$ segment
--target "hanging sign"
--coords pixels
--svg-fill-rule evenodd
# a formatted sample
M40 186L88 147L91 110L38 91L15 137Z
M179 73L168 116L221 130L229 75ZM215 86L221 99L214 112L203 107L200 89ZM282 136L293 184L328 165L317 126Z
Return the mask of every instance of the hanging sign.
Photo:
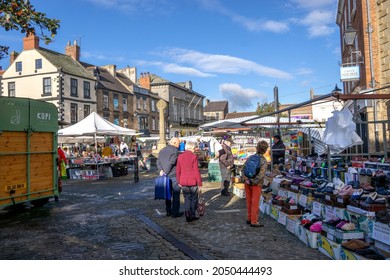
M360 78L360 70L359 66L351 66L347 67L341 67L340 70L341 81L343 82L350 81L359 80Z

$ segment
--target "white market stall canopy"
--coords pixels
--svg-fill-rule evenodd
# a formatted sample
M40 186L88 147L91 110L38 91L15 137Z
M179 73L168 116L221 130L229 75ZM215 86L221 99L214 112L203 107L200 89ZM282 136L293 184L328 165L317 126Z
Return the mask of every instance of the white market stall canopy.
M131 129L124 128L114 124L106 120L95 112L92 112L91 114L82 120L75 124L65 128L58 130L58 136L61 137L65 136L66 137L73 136L71 137L80 136L85 136L108 135L140 135L135 130Z
M279 123L276 117L270 116L265 117L253 116L245 116L247 117L233 118L234 119L221 120L205 124L200 126L201 129L214 131L219 129L232 130L236 129L245 128L249 130L254 130L258 128L262 127L270 129L275 129L292 128L291 121L289 118L281 117L280 116ZM326 145L322 142L323 135L325 128L320 127L316 124L314 120L302 119L300 120L293 120L297 123L293 127L294 130L300 131L310 136L314 143L316 151L320 154L326 153Z

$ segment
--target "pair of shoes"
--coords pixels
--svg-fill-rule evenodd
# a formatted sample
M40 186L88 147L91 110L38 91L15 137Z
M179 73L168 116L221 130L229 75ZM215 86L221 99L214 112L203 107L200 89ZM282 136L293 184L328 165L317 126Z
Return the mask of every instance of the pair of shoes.
M171 217L174 218L180 217L184 215L184 212L177 212L179 213L175 213L171 214Z
M250 220L246 220L246 224L251 224Z
M377 198L378 197L378 193L376 192L374 192L370 194L365 201L365 203L370 204L374 203L374 202Z
M386 196L390 195L390 193L386 188L381 186L382 187L378 187L377 186L376 191L379 195L383 195Z
M170 212L166 212L166 216L168 217L172 215L171 214Z
M356 200L358 200L363 194L364 190L363 189L359 189L355 191L352 193L351 199Z
M346 223L341 227L341 230L348 231L355 230L356 228L354 223L350 222Z
M186 217L186 221L189 222L191 222L199 219L199 217Z
M256 224L250 224L251 227L262 227L265 225L258 223L254 223Z
M342 247L347 249L351 251L361 250L362 249L366 249L370 247L371 246L367 243L361 240L357 239L354 239L350 240L341 244Z

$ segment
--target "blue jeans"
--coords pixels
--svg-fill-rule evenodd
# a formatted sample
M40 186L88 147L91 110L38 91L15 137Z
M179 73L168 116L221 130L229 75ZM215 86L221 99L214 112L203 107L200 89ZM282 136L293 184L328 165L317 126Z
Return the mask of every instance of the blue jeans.
M173 214L178 214L180 211L180 195L181 189L178 185L177 181L176 176L170 177L170 178L172 182L171 189L171 198L170 200L166 200L166 212L175 215Z
M184 212L186 217L195 217L196 215L195 213L197 209L198 203L198 187L196 186L189 187L187 186L182 186L181 188L185 199L184 206Z

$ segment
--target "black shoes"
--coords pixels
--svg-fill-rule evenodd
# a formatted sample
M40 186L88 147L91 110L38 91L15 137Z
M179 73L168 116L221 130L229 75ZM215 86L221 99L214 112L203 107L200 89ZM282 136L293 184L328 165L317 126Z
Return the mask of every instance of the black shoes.
M221 192L221 196L231 196L231 193L227 192Z
M171 217L174 218L180 217L184 215L184 212L179 212L177 213L171 214Z
M262 227L265 225L258 223L254 224L250 224L251 227Z
M191 221L197 220L200 218L198 217L186 217L186 221L189 222L193 222Z
M166 214L167 217L171 216L171 214L172 213L168 212Z

